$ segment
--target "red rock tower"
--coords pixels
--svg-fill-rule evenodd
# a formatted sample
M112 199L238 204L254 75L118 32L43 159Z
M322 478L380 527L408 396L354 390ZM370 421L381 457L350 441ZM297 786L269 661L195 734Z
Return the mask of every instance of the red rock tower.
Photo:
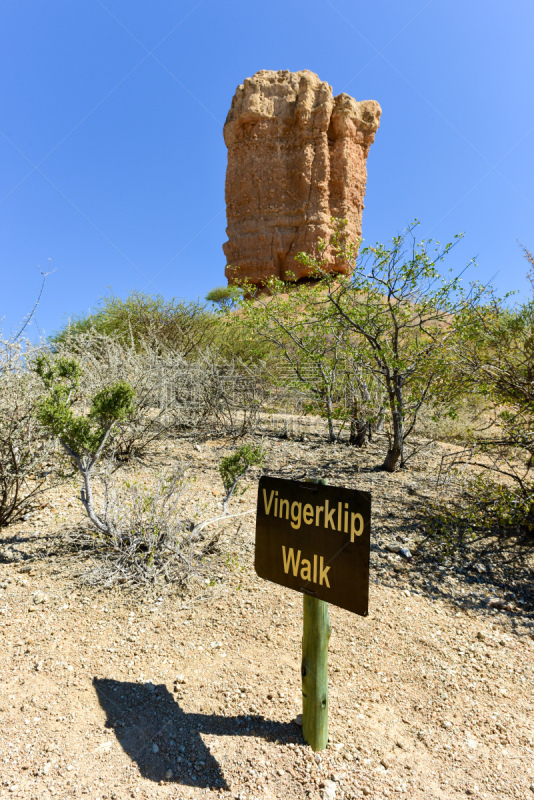
M225 191L229 240L222 246L227 260L226 276L230 283L246 279L258 285L273 275L288 280L306 278L306 269L293 258L302 250L316 255L319 238L327 239L332 232L331 217L348 219L347 237L355 243L361 235L361 222L367 175L366 164L367 155L379 125L381 110L377 101L357 101L345 93L334 97L331 87L308 70L296 72L261 70L237 88L224 128L224 137L229 152ZM331 263L332 271L346 271L342 264Z

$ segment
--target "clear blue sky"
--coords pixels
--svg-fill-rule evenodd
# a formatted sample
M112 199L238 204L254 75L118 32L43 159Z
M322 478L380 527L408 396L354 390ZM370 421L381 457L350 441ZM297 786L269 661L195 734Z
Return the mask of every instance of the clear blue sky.
M387 240L417 216L421 220L420 235L445 242L462 230L466 238L454 252L449 265L461 267L476 255L478 280L492 279L499 292L516 289L527 295L526 264L516 239L534 251L534 62L532 55L534 4L529 0L379 0L363 3L352 0L200 0L51 0L3 0L0 15L1 98L0 103L0 312L4 333L11 333L31 307L40 285L39 268L53 267L30 334L51 333L65 322L67 315L85 312L110 290L122 298L132 289L195 300L224 281L226 150L221 130L237 85L260 69L312 70L332 85L335 94L346 91L358 100L375 99L383 106L382 121L368 160L368 182L362 232L367 244Z

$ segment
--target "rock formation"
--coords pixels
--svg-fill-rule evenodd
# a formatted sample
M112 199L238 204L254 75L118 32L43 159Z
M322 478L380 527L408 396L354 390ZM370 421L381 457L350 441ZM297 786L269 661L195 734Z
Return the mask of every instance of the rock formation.
M259 285L271 276L287 279L306 278L306 269L293 258L302 250L316 255L319 238L327 239L332 232L331 217L348 219L347 237L356 242L361 235L361 221L366 182L366 158L379 124L381 109L376 101L358 102L347 94L333 95L332 88L308 70L296 72L261 70L237 88L224 128L224 137L229 152L226 178L227 240L223 247L227 262L226 275L230 284L245 279ZM346 271L346 265L332 262L329 268L340 273Z

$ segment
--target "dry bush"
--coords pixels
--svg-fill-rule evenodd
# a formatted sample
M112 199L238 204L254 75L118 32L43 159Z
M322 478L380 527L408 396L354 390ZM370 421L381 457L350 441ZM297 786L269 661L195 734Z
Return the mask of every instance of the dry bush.
M43 396L43 388L39 379L26 366L36 349L26 342L0 339L0 528L21 519L30 511L37 496L46 490L46 469L54 445L46 434L36 415Z
M150 337L127 343L122 339L92 330L78 334L55 347L55 358L76 358L82 366L79 391L87 400L105 387L125 380L135 391L134 410L127 423L118 428L114 437L115 457L125 460L144 457L154 443L176 433L187 431L221 433L240 436L254 428L268 393L267 380L263 363L248 365L238 359L225 361L215 350L206 350L192 363L181 354L168 350L162 352L160 344Z
M258 424L259 416L269 398L269 380L266 365L262 362L248 364L239 359L223 360L215 351L206 351L191 368L191 375L194 379L199 415L195 425L207 427L214 433L223 433L235 436L241 436L254 430Z
M133 413L129 417L127 423L116 429L113 445L116 458L125 460L144 457L155 442L164 438L178 425L181 415L170 390L175 375L188 366L182 356L169 353L162 356L156 343L150 337L142 341L126 343L116 336L91 330L69 338L55 348L55 359L76 358L81 367L79 392L88 407L91 398L105 387L125 381L134 389Z
M198 512L190 495L184 469L180 468L170 474L159 474L150 486L140 480L128 480L108 470L103 479L102 503L98 515L110 532L106 533L97 530L79 532L76 536L80 543L91 541L95 557L93 568L84 576L90 583L110 586L117 583L133 585L171 583L184 584L190 575L201 568L203 555L212 544L212 539L206 537L195 528L194 520L185 516L186 509L191 507L194 517Z
M504 608L511 611L518 602L528 614L534 612L534 517L532 513L532 499L533 483L524 481L528 474L524 464L503 461L501 456L485 453L474 444L472 447L449 455L444 461L439 478L439 492L436 500L424 508L419 519L421 539L417 548L417 558L423 562L457 563L475 582L483 581L493 585L493 592L497 593ZM523 490L515 479L502 471L505 466L523 482Z
M461 397L453 409L449 403L443 404L436 402L430 403L422 408L417 422L416 431L417 435L436 441L460 443L464 444L472 442L486 434L492 422L490 410L484 398L472 394L468 397Z
M493 294L489 302L474 309L465 319L455 344L457 381L466 390L471 408L483 407L479 422L470 437L470 447L455 453L450 468L470 466L483 471L483 478L469 486L466 495L469 507L466 511L476 516L478 510L487 517L485 524L487 530L497 530L499 534L523 537L530 543L534 542L534 278L530 272L532 295L519 305L511 308ZM525 251L529 263L534 263L531 254Z
M263 453L261 449L244 446L221 463L221 473L226 491L222 512L199 501L194 489L195 476L181 466L171 473L159 473L150 483L140 478L131 479L118 476L110 462L101 479L101 502L97 515L102 524L99 528L86 529L70 534L77 549L92 550L92 567L80 576L92 585L108 587L118 584L126 584L133 588L147 586L160 587L173 583L182 589L193 579L214 580L208 568L218 549L218 541L225 523L234 518L249 514L250 510L228 513L226 506L249 467L260 463Z

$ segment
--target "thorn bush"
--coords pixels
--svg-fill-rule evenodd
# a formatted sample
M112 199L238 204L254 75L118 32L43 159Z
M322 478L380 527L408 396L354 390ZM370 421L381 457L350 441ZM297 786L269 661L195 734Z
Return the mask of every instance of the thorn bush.
M36 498L50 487L45 469L48 465L53 451L53 443L47 435L37 413L43 398L42 384L32 371L27 369L27 363L34 353L34 349L28 342L7 340L0 337L0 395L2 399L0 406L0 529L19 520L32 511Z

